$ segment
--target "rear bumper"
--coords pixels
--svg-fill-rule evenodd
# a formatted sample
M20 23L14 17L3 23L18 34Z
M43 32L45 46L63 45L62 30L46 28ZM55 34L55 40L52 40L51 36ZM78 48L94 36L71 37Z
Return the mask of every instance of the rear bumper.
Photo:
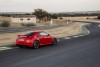
M32 47L34 45L32 43L20 42L16 42L16 45L19 46L25 46Z

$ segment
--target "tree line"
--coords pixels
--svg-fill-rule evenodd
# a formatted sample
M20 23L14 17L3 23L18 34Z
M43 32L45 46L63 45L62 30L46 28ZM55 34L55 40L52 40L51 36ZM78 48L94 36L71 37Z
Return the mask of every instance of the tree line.
M35 15L38 20L39 18L40 22L41 20L48 21L52 19L57 19L59 17L55 14L48 13L47 11L46 11L42 9L34 9L33 15Z

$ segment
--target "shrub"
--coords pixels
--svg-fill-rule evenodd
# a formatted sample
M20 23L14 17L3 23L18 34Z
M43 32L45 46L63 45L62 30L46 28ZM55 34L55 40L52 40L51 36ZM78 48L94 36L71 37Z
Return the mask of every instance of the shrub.
M35 24L31 23L27 23L26 26L37 26Z
M8 21L3 21L0 25L2 27L9 27L10 26L10 22Z
M52 17L50 18L54 19L58 19L58 16L55 14L54 14L50 16Z
M85 18L88 19L90 18Z
M63 19L61 16L59 19Z
M23 23L21 23L21 26L27 26Z
M25 26L36 26L36 24L32 23L23 23L20 25Z
M98 19L100 19L100 16L98 16Z

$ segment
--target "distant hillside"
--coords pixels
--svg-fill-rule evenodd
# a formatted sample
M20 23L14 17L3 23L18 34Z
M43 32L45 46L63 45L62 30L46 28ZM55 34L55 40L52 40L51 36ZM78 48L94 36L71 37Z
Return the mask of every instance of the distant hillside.
M100 11L83 11L79 12L66 12L54 13L51 14L55 14L59 16L99 16L100 15Z
M55 14L60 17L67 16L100 16L100 11L82 11L78 12L62 12L56 13L58 12L54 13L53 12L50 14ZM12 15L24 15L29 14L29 15L33 13L31 12L0 12L0 15L4 16L3 15L5 16L6 14L7 16Z
M25 12L0 12L0 16L6 16L7 17L19 15L32 15L31 11L30 13L28 12L29 13Z
M91 14L96 13L100 13L100 11L83 11L79 12L59 12L63 14L74 13L74 14L83 13L83 14L88 13L90 14L93 13Z
M28 14L26 13L30 14L32 12L0 12L0 14Z

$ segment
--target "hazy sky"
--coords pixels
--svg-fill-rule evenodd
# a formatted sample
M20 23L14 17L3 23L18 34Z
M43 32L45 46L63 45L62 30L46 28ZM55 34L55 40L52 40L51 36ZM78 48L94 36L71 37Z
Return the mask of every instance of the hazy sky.
M78 11L89 11L100 10L100 0L0 0L0 12L32 12L34 9L39 8L45 9L46 11L51 12L67 12L71 11L69 12Z

